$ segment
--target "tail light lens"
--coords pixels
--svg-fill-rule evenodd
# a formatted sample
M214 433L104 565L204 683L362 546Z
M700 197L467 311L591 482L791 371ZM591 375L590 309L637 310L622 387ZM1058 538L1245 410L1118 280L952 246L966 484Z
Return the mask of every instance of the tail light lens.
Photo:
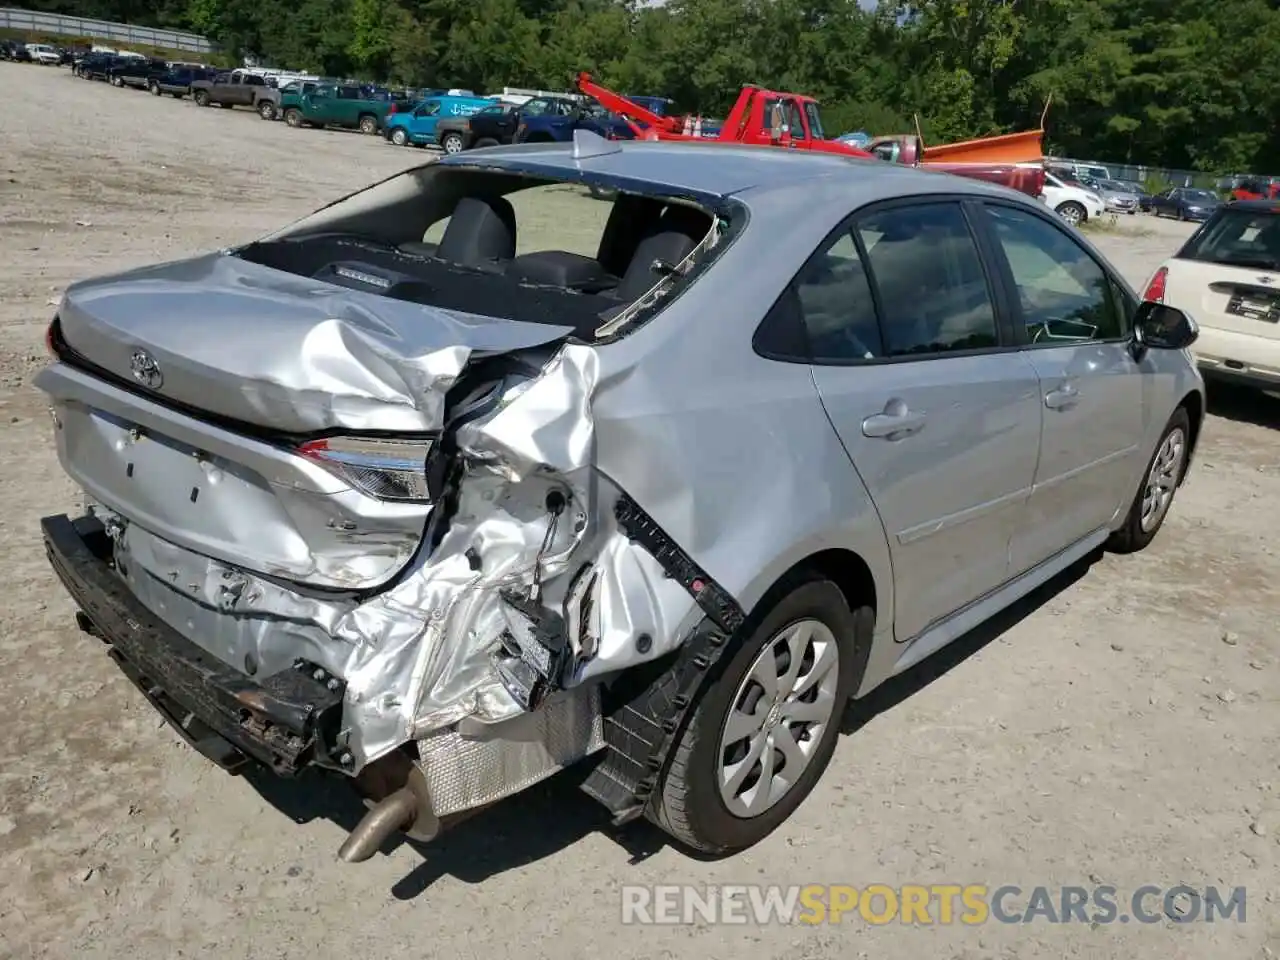
M1145 301L1163 302L1166 292L1167 268L1162 266L1155 273L1152 277L1143 296Z
M381 439L350 437L334 437L309 441L298 447L298 453L346 481L356 488L378 499L389 501L424 503L429 500L425 462L433 444L428 439Z

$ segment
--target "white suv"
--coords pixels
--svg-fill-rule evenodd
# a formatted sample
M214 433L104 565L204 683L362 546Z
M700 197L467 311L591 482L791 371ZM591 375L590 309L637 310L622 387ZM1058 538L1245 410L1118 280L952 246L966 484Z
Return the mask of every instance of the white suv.
M58 65L61 61L61 55L49 45L37 43L28 43L26 48L33 61L46 65Z
M1082 223L1091 218L1101 216L1105 208L1104 202L1097 194L1078 184L1065 182L1051 173L1046 172L1044 186L1040 199L1066 221L1074 225Z

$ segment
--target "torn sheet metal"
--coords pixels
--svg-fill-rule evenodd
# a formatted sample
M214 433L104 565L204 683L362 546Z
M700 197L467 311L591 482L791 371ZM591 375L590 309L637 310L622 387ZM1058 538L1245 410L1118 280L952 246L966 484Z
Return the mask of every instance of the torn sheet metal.
M435 549L420 551L390 590L367 599L303 596L274 581L168 543L102 508L97 509L109 529L116 529L121 570L136 595L162 618L229 664L267 676L301 656L346 679L344 727L357 769L411 739L420 739L468 717L480 724L498 723L528 712L495 671L494 657L504 638L530 630L528 618L505 597L518 594L534 609L562 619L568 655L558 686L574 687L669 652L679 641L679 627L694 605L690 596L645 549L631 542L619 528L613 508L621 492L592 466L594 441L590 399L598 378L597 353L589 347L570 345L557 352L538 376L511 387L493 412L456 430L460 473L456 482L456 506Z
M306 433L334 429L420 433L441 428L445 394L472 358L553 343L572 333L572 328L476 316L349 289L257 264L224 252L73 284L67 290L58 312L62 336L73 350L126 382L137 382L165 398L217 415L281 433ZM145 379L134 367L146 365Z
M457 429L457 444L464 466L457 487L458 504L444 535L429 557L419 558L396 587L351 611L336 624L336 633L358 648L345 675L364 757L374 758L408 737L419 737L469 716L484 722L497 722L525 711L496 673L492 657L503 636L529 629L523 617L502 595L515 590L579 628L566 683L574 684L668 651L676 641L674 627L692 606L688 594L664 577L658 565L619 535L611 510L618 491L591 466L594 439L590 403L598 374L596 351L574 344L561 349L538 377L512 388L493 413ZM584 567L599 573L588 581L570 575ZM592 583L566 603L572 585ZM562 499L565 509L557 516L547 506ZM638 630L650 639L639 647L633 642Z

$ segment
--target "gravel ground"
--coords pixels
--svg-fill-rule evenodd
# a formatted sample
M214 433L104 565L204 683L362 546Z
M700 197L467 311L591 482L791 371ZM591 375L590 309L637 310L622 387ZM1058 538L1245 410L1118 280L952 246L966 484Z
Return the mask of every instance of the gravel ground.
M575 957L841 958L1256 958L1280 952L1280 927L1272 900L1280 857L1279 705L1275 694L1280 468L1280 404L1267 397L1215 393L1198 464L1155 545L1140 557L1105 557L850 712L849 729L820 788L780 832L737 858L710 864L683 856L646 825L619 831L563 777L476 817L428 848L403 844L359 867L337 864L333 853L361 811L344 791L313 782L290 786L222 775L177 740L95 644L74 629L71 604L46 567L36 532L39 516L73 507L75 493L57 466L44 408L29 379L44 361L42 337L55 297L73 279L247 240L364 184L422 160L424 155L354 134L292 130L244 111L222 111L73 79L66 71L0 63L0 88L25 91L7 99L0 143L0 558L11 588L0 602L0 667L10 719L0 758L0 957L350 956ZM856 919L821 927L686 924L639 931L621 924L620 885L766 883L1116 885L1125 895L1143 884L1248 887L1246 923L875 926ZM1095 237L1136 285L1188 232L1182 225L1133 216Z

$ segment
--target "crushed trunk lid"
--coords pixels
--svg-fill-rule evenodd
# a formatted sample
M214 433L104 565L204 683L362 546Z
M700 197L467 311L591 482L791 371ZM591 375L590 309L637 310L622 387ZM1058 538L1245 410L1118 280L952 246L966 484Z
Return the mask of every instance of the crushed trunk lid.
M550 344L571 334L573 327L491 318L397 300L291 274L223 252L74 284L68 289L57 315L64 344L92 365L160 399L281 434L305 434L336 430L427 434L441 427L445 395L470 360Z

